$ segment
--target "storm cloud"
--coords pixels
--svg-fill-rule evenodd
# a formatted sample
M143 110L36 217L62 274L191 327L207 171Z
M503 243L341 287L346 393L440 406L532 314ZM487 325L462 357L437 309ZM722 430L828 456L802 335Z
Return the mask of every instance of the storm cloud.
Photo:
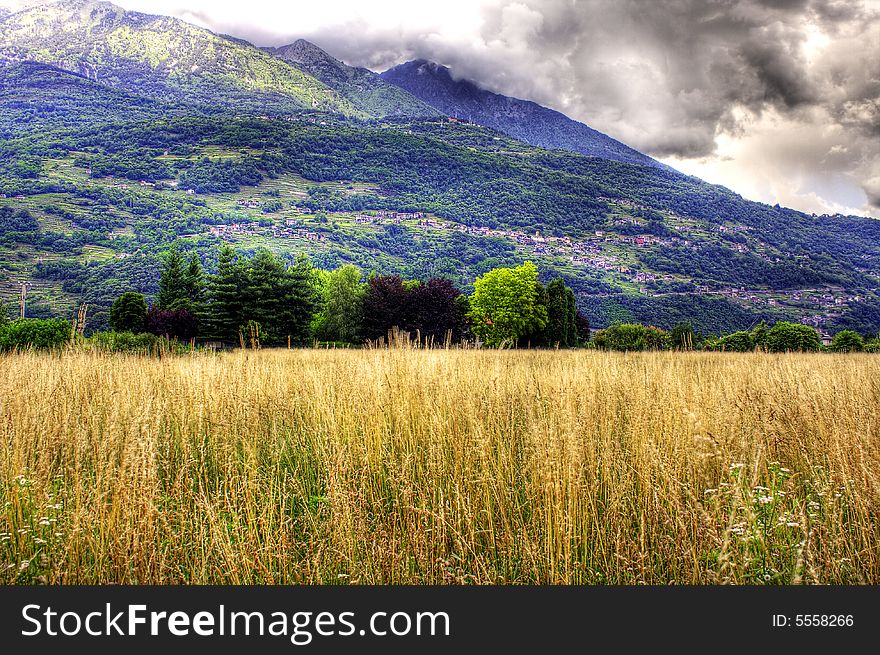
M194 0L120 0L124 7L173 15L263 45L283 45L303 36L347 63L380 71L409 59L426 58L451 67L455 77L471 79L493 91L535 101L561 111L678 168L724 184L749 197L808 210L880 214L880 0L448 0L440 4L341 0L280 3L252 0L243 8L240 3Z

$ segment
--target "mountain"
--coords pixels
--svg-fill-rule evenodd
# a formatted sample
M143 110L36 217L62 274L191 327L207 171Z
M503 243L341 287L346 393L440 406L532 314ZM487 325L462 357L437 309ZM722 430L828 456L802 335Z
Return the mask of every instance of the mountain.
M448 116L464 119L492 128L535 146L560 149L622 162L663 167L659 162L608 136L570 118L559 112L528 101L493 93L481 88L472 81L454 79L449 68L424 60L415 60L394 67L380 74L383 80L401 88Z
M0 138L54 129L113 122L157 119L198 113L193 107L130 94L125 91L104 86L80 74L32 61L0 67Z
M398 87L385 81L377 74L364 68L349 66L336 59L314 44L302 38L291 44L275 48L263 48L263 50L293 65L324 83L335 90L358 109L369 115L378 117L395 116L437 116L440 112Z
M222 241L248 252L267 246L292 261L301 253L325 269L352 262L363 270L421 279L442 274L468 292L476 276L494 268L534 260L546 281L562 276L595 327L632 319L668 328L686 320L704 334L747 328L762 320L796 320L831 329L880 330L880 221L858 217L814 215L747 201L729 190L628 155L634 162L618 161L626 147L541 107L448 82L450 103L467 90L473 108L507 107L506 117L534 116L534 131L553 122L618 148L601 156L530 145L490 126L447 120L449 114L476 119L464 102L430 116L419 101L367 71L347 67L305 41L268 53L234 37L219 36L173 19L126 12L109 4L76 0L21 11L0 21L0 301L13 302L23 283L30 283L28 313L35 316L70 316L81 302L89 305L90 327L105 326L109 304L125 290L154 295L160 254L177 238L184 249L198 252L211 271ZM445 73L424 63L426 89ZM311 112L308 92L323 97L322 113ZM269 91L259 80L278 82Z
M306 110L328 111L358 117L368 117L330 87L286 62L243 42L231 40L174 18L127 11L110 3L91 0L62 0L54 3L36 6L10 15L0 22L0 65L29 60L33 60L77 73L108 86L159 99L175 99L189 104L220 105L243 111L282 113Z

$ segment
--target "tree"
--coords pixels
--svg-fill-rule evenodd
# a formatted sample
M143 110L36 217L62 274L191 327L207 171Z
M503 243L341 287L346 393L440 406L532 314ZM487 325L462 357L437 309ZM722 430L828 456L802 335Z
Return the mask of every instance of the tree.
M183 307L190 308L191 302L188 291L188 281L185 260L175 242L163 258L163 268L158 282L159 290L157 296L157 304L159 308L169 310Z
M458 299L462 294L449 279L442 278L433 278L410 289L406 301L406 315L404 321L411 329L418 329L422 339L432 339L437 343L442 342L450 330L452 341L458 341L462 337L464 316Z
M366 285L360 282L361 271L350 263L321 276L321 302L322 306L315 336L323 340L333 341L354 342L360 332L363 316Z
M184 273L184 292L186 297L190 302L194 311L198 312L202 307L205 300L206 284L205 278L200 259L195 252L191 254Z
M244 268L244 283L240 299L243 322L238 325L239 329L248 321L254 321L260 324L262 342L270 344L284 343L289 336L292 343L301 344L308 342L315 306L308 268L302 264L288 268L283 261L266 249L259 249Z
M71 325L68 321L60 319L37 319L31 318L11 321L0 329L0 352L5 351L30 348L41 349L51 349L58 348L69 342L71 337Z
M755 347L766 350L768 341L769 331L766 322L762 320L752 331L751 335Z
M837 352L860 352L864 350L865 343L863 337L858 333L852 330L844 330L835 334L832 339L831 350Z
M369 279L363 302L362 336L366 339L375 339L385 336L393 326L403 330L409 329L406 317L407 290L400 276L391 276L374 276Z
M208 279L207 289L209 298L208 321L211 335L220 339L237 341L239 328L246 322L242 311L241 297L245 284L246 276L244 262L238 258L234 249L225 243L220 249L216 273Z
M558 346L563 348L576 346L578 340L576 318L577 312L574 293L570 288L566 286L563 279L557 277L547 285L547 324L545 330L544 344L552 346Z
M163 309L153 306L148 313L146 319L146 328L148 332L158 336L177 339L183 341L188 341L196 336L198 332L198 323L194 314L186 308L174 309Z
M575 321L577 340L579 344L585 344L590 341L591 333L591 327L590 322L586 315L581 310L577 309L576 312Z
M121 332L144 333L147 315L147 305L143 295L135 292L128 292L123 294L113 302L110 311L110 323L114 331Z
M672 347L677 350L693 350L696 342L694 331L690 322L680 322L674 326L670 333Z
M818 332L810 326L781 321L769 329L767 337L767 349L771 352L812 352L819 351L822 346Z
M547 323L547 308L539 302L540 294L537 268L530 260L515 268L496 268L477 278L474 284L475 291L470 298L470 317L473 323L472 330L487 346L515 345L523 336L543 330Z

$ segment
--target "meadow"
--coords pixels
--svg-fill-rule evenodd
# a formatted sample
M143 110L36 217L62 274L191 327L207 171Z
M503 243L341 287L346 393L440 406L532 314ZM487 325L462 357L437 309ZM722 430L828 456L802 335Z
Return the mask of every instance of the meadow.
M393 350L267 350L154 358L86 352L0 354L0 583L36 583L579 584L880 584L880 358L870 355L650 352Z

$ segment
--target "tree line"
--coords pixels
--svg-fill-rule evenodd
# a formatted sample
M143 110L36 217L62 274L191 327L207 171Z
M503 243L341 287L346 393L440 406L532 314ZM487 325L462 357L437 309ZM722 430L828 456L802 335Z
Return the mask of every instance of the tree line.
M138 292L125 292L115 299L108 314L113 333L100 333L91 338L110 349L142 349L159 344L217 342L231 346L306 346L316 342L352 345L375 343L402 332L426 345L469 343L501 348L547 347L566 348L583 346L616 351L684 350L789 352L793 351L880 352L880 338L846 329L837 333L826 347L813 327L782 321L770 326L763 322L750 330L708 337L695 332L690 322L680 322L672 330L636 323L620 322L591 333L589 322L577 306L574 292L561 278L542 284L537 267L530 260L518 266L493 268L475 280L473 294L465 295L446 277L410 281L397 275L367 275L350 263L329 271L315 266L304 255L288 261L264 248L248 255L224 244L218 251L215 271L207 274L197 253L183 253L175 243L163 256L153 303ZM70 324L63 321L9 321L6 310L0 312L0 349L58 346L71 336Z
M386 338L390 331L403 331L426 343L476 341L489 346L574 347L589 340L589 322L576 308L574 292L559 278L542 285L536 265L529 261L517 267L493 269L477 279L473 295L464 295L451 280L440 276L424 280L407 280L397 275L366 275L351 263L329 271L315 267L302 255L291 263L263 248L248 256L225 244L219 251L215 273L206 274L196 253L185 255L175 245L164 255L154 304L150 305L142 294L127 291L115 300L110 311L110 324L116 332L147 333L182 341L216 341L233 344L306 345L315 341L348 344L361 344Z

